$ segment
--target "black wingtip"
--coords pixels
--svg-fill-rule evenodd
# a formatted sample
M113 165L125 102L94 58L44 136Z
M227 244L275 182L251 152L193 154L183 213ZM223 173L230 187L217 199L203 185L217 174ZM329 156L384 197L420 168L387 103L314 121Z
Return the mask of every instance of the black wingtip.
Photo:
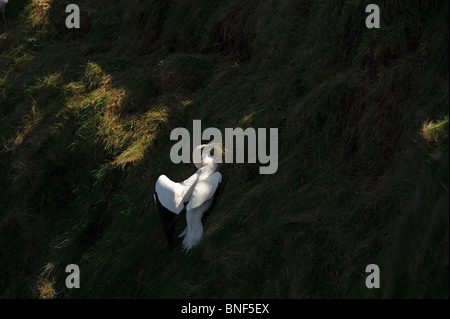
M159 213L163 228L169 245L170 250L172 250L173 246L174 238L175 226L176 214L175 214L163 206L160 202L157 194L155 191L155 195L156 203Z

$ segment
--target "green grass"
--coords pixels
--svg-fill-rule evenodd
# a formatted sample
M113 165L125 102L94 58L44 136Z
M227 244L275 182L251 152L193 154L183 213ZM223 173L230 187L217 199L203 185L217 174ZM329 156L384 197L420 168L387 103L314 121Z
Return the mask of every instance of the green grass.
M364 26L366 1L299 1L277 0L253 1L118 1L108 5L96 0L80 0L81 30L68 30L64 26L66 1L14 0L7 7L8 32L0 34L0 297L65 298L103 297L128 298L449 298L448 229L449 156L448 147L449 84L448 79L448 1L378 1L382 13L381 30L369 30ZM170 160L170 131L177 127L191 128L193 119L202 119L202 128L251 127L279 127L279 167L275 175L258 175L258 164L220 164L224 182L212 210L204 217L204 235L199 245L187 254L182 253L179 239L173 252L168 249L153 199L154 182L161 173L179 182L194 172L193 164L173 164ZM381 290L365 288L365 267L373 262L381 268ZM81 268L81 289L66 289L64 266L74 263ZM186 225L183 217L177 222L177 235Z

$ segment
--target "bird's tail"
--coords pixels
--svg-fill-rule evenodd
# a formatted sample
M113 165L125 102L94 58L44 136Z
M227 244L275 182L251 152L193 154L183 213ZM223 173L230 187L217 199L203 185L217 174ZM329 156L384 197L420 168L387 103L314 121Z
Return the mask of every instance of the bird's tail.
M185 236L184 237L182 245L184 250L188 251L198 244L203 234L203 227L200 222L200 224L196 226L198 227L193 227L187 226L183 232L178 236L181 237Z

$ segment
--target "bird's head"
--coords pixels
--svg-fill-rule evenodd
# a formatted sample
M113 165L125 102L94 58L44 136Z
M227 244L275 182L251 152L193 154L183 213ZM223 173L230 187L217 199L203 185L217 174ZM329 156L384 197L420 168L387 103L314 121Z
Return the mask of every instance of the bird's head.
M213 160L217 157L222 155L222 147L221 143L212 143L208 144L202 144L198 146L194 149L193 156L193 161L194 165L198 168L200 168L205 165L207 161ZM210 155L211 150L213 150L214 148L214 157Z

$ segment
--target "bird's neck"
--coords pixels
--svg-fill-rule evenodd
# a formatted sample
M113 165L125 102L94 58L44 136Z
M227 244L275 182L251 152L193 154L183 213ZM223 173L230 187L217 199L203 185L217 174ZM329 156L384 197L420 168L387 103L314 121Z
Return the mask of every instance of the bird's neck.
M214 173L216 171L217 167L217 165L215 161L211 157L207 157L202 160L202 166L200 170L201 171L200 175L203 176L207 177Z

